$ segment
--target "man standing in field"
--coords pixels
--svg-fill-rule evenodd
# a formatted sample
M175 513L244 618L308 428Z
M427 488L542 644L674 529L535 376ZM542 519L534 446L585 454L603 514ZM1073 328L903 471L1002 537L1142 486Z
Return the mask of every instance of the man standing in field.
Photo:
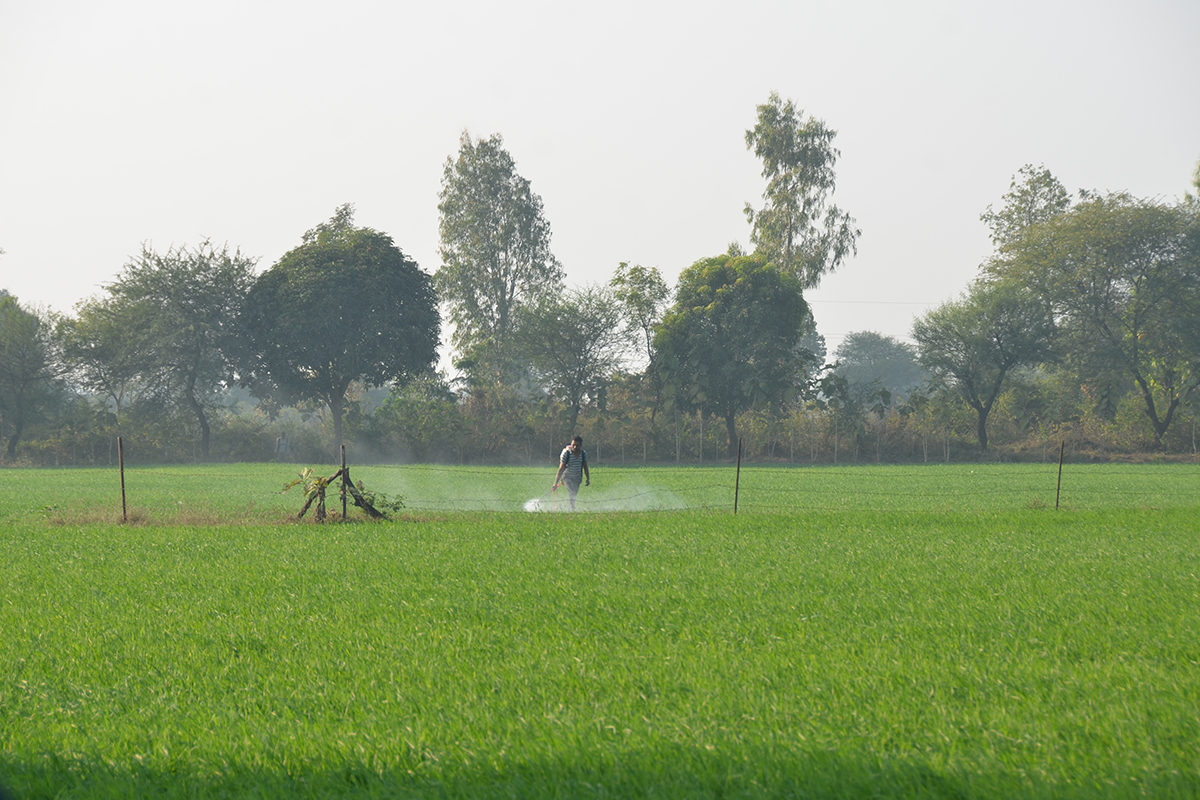
M564 482L568 489L570 506L571 510L575 510L576 498L582 481L586 480L585 486L590 486L590 474L587 461L587 453L582 447L582 439L581 435L575 435L571 443L562 451L560 458L560 464L555 480L554 489Z

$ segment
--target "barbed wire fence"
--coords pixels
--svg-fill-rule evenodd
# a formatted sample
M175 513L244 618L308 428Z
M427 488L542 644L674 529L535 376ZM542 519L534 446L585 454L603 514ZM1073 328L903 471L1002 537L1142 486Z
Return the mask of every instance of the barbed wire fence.
M789 513L868 510L875 511L976 511L1022 509L1080 510L1119 507L1200 506L1200 465L1170 465L1171 481L1152 465L1066 465L1060 477L1057 468L1035 469L1029 465L808 467L743 466L739 475L733 466L687 467L593 467L592 486L580 490L576 509L585 512L656 511L729 511ZM397 485L408 509L434 511L564 511L567 503L550 488L554 470L509 467L467 468L429 466L363 467L375 484ZM1192 490L1179 493L1180 480Z
M1013 463L866 465L782 465L711 463L705 466L679 465L632 466L593 461L591 486L579 490L576 511L600 513L677 511L790 514L867 511L924 512L976 512L1038 509L1074 511L1116 508L1200 508L1200 463ZM477 466L378 464L353 465L354 474L372 490L397 499L412 513L567 511L566 488L552 489L557 464L541 466ZM180 496L203 496L230 480L230 471L218 463L192 467L139 468L139 493L145 489L146 478L161 472L160 481ZM295 464L275 463L258 467L265 488L295 477ZM121 512L125 516L124 458L121 479ZM313 468L322 475L328 467L314 463Z

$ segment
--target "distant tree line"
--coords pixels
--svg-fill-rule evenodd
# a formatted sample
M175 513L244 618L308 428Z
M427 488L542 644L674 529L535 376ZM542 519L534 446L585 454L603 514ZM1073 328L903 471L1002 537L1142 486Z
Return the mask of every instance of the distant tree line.
M466 463L542 463L579 431L595 458L614 463L721 461L735 457L782 462L838 462L1047 457L1068 440L1076 456L1105 458L1135 454L1195 454L1200 390L1200 199L1188 193L1177 203L1084 191L1073 198L1045 167L1022 166L1001 204L982 213L995 248L963 295L914 320L912 345L871 331L852 332L830 355L803 295L854 253L859 232L852 217L832 203L837 158L833 131L773 93L746 134L746 146L762 161L762 207L746 206L752 253L735 244L684 269L672 289L657 268L621 262L606 283L570 289L552 249L544 207L497 135L477 140L464 132L456 155L446 160L439 199L441 266L427 274L383 232L355 225L352 206L343 205L261 275L253 258L208 241L158 252L144 247L102 291L65 316L27 307L0 289L0 435L8 464L111 464L118 435L140 462L235 460L331 461L344 442L360 459ZM454 371L438 371L439 347L446 347Z

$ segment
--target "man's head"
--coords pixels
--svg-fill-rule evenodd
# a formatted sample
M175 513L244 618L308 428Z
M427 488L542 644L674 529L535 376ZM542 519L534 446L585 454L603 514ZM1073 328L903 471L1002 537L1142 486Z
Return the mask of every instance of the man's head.
M582 446L583 439L581 435L577 435L573 438L570 446L572 450L579 450Z

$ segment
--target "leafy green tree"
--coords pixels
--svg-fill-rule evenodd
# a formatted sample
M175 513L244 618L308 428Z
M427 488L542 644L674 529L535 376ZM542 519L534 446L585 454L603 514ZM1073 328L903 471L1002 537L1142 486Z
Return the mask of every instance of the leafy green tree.
M988 448L987 420L1011 372L1019 366L1038 364L1048 356L1052 326L1045 304L1021 285L1011 282L977 280L962 299L946 303L916 320L913 329L920 360L935 376L953 385L964 401L976 413L976 436L981 453Z
M51 326L44 316L21 307L16 298L0 289L0 432L6 440L5 453L10 460L16 456L18 446L27 428L44 414L55 397L55 373L52 359Z
M1083 382L1096 384L1116 375L1136 386L1158 447L1180 408L1200 387L1200 245L1200 207L1186 201L1174 206L1122 194L1089 197L1070 210L1034 227L1009 257L992 265L992 271L1034 288L1049 301L1061 334L1065 356Z
M918 362L915 347L891 337L872 331L861 331L848 334L835 352L836 366L834 371L846 381L848 391L861 403L865 404L868 397L877 396L880 390L885 390L890 398L902 399L925 382L925 374Z
M757 124L745 134L746 144L763 163L762 176L768 181L763 194L764 206L756 212L748 202L744 211L752 227L751 242L777 267L801 280L804 288L814 288L826 272L832 271L855 251L859 232L851 217L829 201L835 189L835 163L840 154L833 144L836 133L819 120L807 116L789 100L785 102L773 91L768 102L757 107Z
M439 319L432 279L397 247L390 236L369 228L354 226L352 205L339 206L330 220L306 232L301 242L256 280L247 298L241 326L249 346L245 359L247 384L267 379L292 400L322 402L331 412L336 443L342 442L347 392L356 380L375 387L429 370L435 362L439 331Z
M544 295L519 310L516 326L517 350L528 362L536 379L544 383L552 397L563 403L568 411L567 434L575 431L579 415L586 401L599 399L612 375L618 369L627 346L618 302L609 289L589 287L555 295Z
M637 343L636 348L644 355L646 364L653 362L653 339L654 329L661 320L670 298L670 290L658 269L621 262L608 285L619 305L625 330Z
M458 446L465 430L465 422L454 395L441 377L433 373L428 373L395 387L371 419L386 439L391 438L414 459L421 461L443 461L452 456L457 456Z
M122 307L123 303L115 297L88 299L77 306L75 316L62 319L59 324L58 336L61 342L63 359L73 382L84 390L98 395L111 403L118 432L123 410L129 398L136 397L141 384L139 378L143 371L142 355L138 352L136 338L130 332L144 327L138 315L149 310L149 306Z
M1070 206L1070 198L1064 186L1044 167L1025 164L1012 179L1009 192L1004 195L1002 208L997 211L990 204L980 218L989 227L993 244L1000 249L1011 247L1018 243L1023 236L1035 226L1045 222L1066 211Z
M737 443L736 416L758 404L783 402L802 380L806 366L801 346L811 314L803 298L801 280L771 265L763 253L746 256L722 255L696 262L681 273L674 303L656 332L654 343L666 385L680 408L719 415L725 422L730 457L736 456Z
M204 241L197 248L175 247L161 254L147 247L126 265L116 281L107 286L110 319L96 323L106 325L104 346L109 348L114 361L109 367L114 376L135 368L143 385L165 407L184 411L197 422L201 458L209 458L211 432L210 415L218 404L219 390L233 381L237 347L235 325L252 278L255 260Z
M632 349L640 351L644 357L645 373L654 396L650 414L651 426L662 404L662 382L655 363L653 344L654 330L661 320L670 299L670 291L658 268L632 265L622 261L609 284L622 312L625 331L636 344Z
M452 340L462 363L478 377L486 373L496 380L512 379L516 361L509 346L518 307L562 286L563 269L550 250L550 227L544 216L541 197L531 191L530 182L519 175L499 135L475 141L464 131L457 158L446 160L438 203L441 265L435 276L437 289L454 325Z

